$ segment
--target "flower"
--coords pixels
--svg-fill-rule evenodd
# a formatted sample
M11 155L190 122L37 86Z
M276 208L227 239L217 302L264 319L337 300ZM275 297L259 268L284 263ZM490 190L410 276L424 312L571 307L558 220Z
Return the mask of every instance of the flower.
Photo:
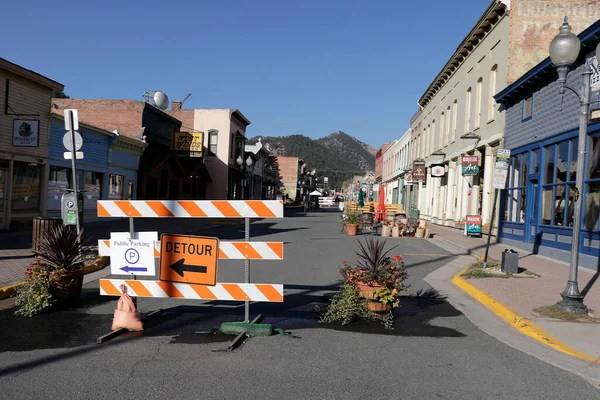
M399 255L395 255L393 258L394 260L401 261L402 259L403 258Z

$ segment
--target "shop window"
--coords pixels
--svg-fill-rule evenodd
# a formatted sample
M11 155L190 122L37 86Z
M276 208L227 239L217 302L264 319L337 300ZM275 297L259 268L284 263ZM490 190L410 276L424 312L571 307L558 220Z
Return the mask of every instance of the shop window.
M554 182L554 177L555 155L555 146L554 144L544 148L545 159L544 164L545 162L544 175L544 183L548 184Z
M553 223L552 218L552 204L553 192L552 187L542 187L542 213L541 217L540 224L546 225L550 225Z
M42 164L15 161L13 168L12 195L12 212L40 211L41 172L42 170Z
M540 223L546 225L569 227L573 225L575 185L574 179L576 175L577 145L574 140L568 140L544 147L544 161L545 165L543 169L544 175L542 193L543 193L542 206L542 217Z
M516 154L511 159L510 173L508 182L503 199L504 205L504 215L505 221L520 223L524 222L526 205L526 200L527 168L528 170L527 159L528 153L523 154Z
M588 229L596 230L600 229L599 223L600 205L600 137L593 137L589 139L588 149L586 185L584 185L585 189L584 211L583 209L584 217L583 226Z
M85 199L84 204L84 210L96 210L97 206L97 201L101 199L102 197L103 174L101 173L90 171L85 171L84 176L84 195Z
M523 101L522 121L524 122L532 118L533 104L533 96L531 96L527 98Z
M539 166L540 158L540 151L541 150L537 149L531 152L531 167L530 172L531 174L535 174L540 172L540 164Z
M217 156L218 144L218 131L214 130L210 130L209 132L208 130L208 155L213 156Z
M127 200L133 200L134 198L134 183L132 182L128 182L127 196Z
M109 174L109 192L108 199L113 200L121 200L123 195L124 177L125 176L113 174Z
M50 166L49 173L47 207L48 210L61 210L61 198L66 189L70 188L72 179L72 173L70 168L67 168L55 166Z

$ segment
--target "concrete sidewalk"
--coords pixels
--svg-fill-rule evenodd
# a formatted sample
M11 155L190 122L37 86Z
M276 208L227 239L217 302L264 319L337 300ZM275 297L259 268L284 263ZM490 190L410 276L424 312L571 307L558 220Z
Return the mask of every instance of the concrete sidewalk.
M36 259L31 249L32 235L31 231L25 232L0 232L0 288L12 285L22 281L27 267ZM160 219L159 218L135 219L135 231L158 231L159 235L163 233L176 233L187 234L209 232L220 224L228 221L222 219L218 220L214 219L166 218ZM89 244L95 247L99 239L110 239L110 232L129 232L129 220L123 217L122 219L85 224L84 233L89 239Z
M576 323L553 320L536 314L533 310L542 306L550 306L561 300L560 294L566 287L570 265L546 257L533 254L524 250L514 248L519 254L519 266L541 276L537 278L491 278L469 279L468 282L511 309L517 314L533 322L567 345L594 358L600 357L600 324L588 323ZM434 236L431 241L457 254L472 255L476 257L485 253L487 238L471 238L464 236L461 230L431 224L430 229ZM597 281L600 274L580 267L579 272L579 287L585 298L584 302L596 317L600 316L600 285ZM511 247L500 244L494 244L495 237L493 237L488 256L500 261L504 250Z

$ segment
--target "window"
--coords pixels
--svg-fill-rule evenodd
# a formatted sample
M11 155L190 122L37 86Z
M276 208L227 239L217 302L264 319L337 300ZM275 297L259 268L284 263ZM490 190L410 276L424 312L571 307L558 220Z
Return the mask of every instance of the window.
M489 97L490 95L488 106L488 120L492 120L494 118L495 110L495 101L493 97L495 95L496 87L497 65L494 65L490 72L490 80L489 87L490 91Z
M134 199L134 183L132 182L128 182L127 196L127 200L131 200Z
M464 129L464 133L468 133L469 132L471 127L470 123L471 95L471 88L468 88L466 93L465 104L465 112Z
M545 225L564 226L572 227L573 221L575 188L577 139L572 139L549 145L544 147L544 184L542 188L542 218L540 223Z
M457 119L457 100L455 99L452 106L452 141L453 143L456 139Z
M218 131L214 130L209 130L208 133L208 155L213 156L217 156L218 144Z
M89 171L85 171L84 176L84 188L85 192L84 209L96 210L97 206L97 201L101 199L102 197L103 174L101 173Z
M71 169L57 166L50 166L47 197L47 210L61 210L61 198L66 189L70 187L72 179Z
M585 188L585 199L583 204L584 210L583 209L584 217L583 226L588 229L599 230L600 198L600 137L590 137L589 140L588 147L587 172Z
M433 151L435 151L440 148L442 147L445 133L446 120L446 116L444 112L442 112L440 118L440 119L439 139L436 146L435 145Z
M531 96L527 98L526 98L523 103L523 112L522 121L526 121L532 118L533 101L533 97Z
M451 112L451 107L449 106L447 107L446 118L446 123L445 132L444 143L446 146L449 142L450 133L451 127L451 121L452 117Z
M523 223L525 218L527 173L528 165L528 153L514 155L511 159L510 172L507 188L503 193L502 200L504 204L504 220L510 222Z
M481 114L482 86L482 78L479 78L476 85L476 107L475 124L475 128L481 127L480 126L481 118Z
M113 174L109 174L109 191L108 200L121 200L123 195L124 177L125 176Z
M435 146L435 138L436 124L435 120L433 120L431 126L431 128L429 136L430 136L429 141L429 153L432 153Z
M13 168L12 199L12 212L40 211L41 172L42 168L42 164L15 161Z

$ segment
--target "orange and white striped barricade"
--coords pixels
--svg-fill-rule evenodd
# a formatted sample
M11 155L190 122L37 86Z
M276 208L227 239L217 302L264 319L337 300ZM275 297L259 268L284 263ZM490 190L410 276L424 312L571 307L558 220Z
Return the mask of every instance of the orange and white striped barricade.
M243 259L245 263L245 283L219 283L213 286L174 282L130 279L100 279L100 295L121 295L117 288L123 283L131 296L140 297L184 298L206 300L245 301L245 321L249 323L249 301L283 302L283 284L253 284L249 282L250 270L250 260L283 260L283 242L250 242L250 218L284 218L284 209L282 200L99 200L97 203L98 217L127 217L130 221L130 237L135 238L134 218L245 218L245 240L237 242L219 242L218 259ZM110 240L98 240L99 254L103 256L110 255ZM154 254L158 259L161 255L161 242L155 242Z

